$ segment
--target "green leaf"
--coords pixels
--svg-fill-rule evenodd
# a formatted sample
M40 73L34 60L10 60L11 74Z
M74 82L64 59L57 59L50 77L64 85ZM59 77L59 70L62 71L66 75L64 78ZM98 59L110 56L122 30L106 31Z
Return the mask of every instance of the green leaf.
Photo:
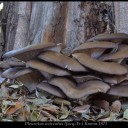
M127 108L124 112L123 117L124 119L128 119L128 110Z

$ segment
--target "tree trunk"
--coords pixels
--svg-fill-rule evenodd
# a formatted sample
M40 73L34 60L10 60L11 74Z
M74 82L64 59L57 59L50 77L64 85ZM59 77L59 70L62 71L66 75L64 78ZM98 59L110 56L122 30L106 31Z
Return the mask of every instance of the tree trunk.
M28 45L47 42L60 43L64 44L63 45L63 53L68 54L70 54L73 49L82 43L84 43L87 39L96 35L100 33L109 32L113 32L114 30L113 23L114 25L114 21L113 14L114 16L113 7L113 2L95 2L91 1L83 2L62 2L58 1L59 2L5 2L4 14L5 13L6 14L6 18L5 18L7 22L6 28L4 29L5 37L5 41L4 52L24 47Z

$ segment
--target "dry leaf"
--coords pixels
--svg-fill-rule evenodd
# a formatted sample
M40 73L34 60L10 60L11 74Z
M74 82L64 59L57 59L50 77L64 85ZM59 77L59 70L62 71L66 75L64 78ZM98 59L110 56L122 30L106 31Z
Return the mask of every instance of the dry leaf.
M114 112L119 113L121 109L121 102L118 100L117 100L113 102L111 106L111 110Z
M128 109L127 109L124 111L123 118L128 120Z
M14 113L18 110L24 106L24 104L20 102L16 102L14 106L11 106L7 109L5 114L10 115Z

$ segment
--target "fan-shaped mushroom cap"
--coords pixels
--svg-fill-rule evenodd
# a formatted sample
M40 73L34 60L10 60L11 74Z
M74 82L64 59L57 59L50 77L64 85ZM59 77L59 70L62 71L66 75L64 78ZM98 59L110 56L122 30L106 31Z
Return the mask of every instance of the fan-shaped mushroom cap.
M128 34L122 33L103 33L105 34L100 34L93 37L88 40L89 41L106 41L119 42L128 41Z
M119 85L111 87L109 91L108 90L108 94L117 96L128 97L128 85Z
M76 53L71 55L76 58L80 63L87 67L96 71L98 71L104 73L111 74L122 75L127 73L127 69L123 66L117 63L113 62L103 62L92 58L86 54L84 53Z
M26 62L26 66L29 67L36 69L40 71L42 71L52 74L59 76L71 75L70 74L70 73L64 70L57 67L52 66L44 63L44 62L37 60L31 60Z
M74 78L77 83L82 83L86 81L93 80L103 80L99 77L94 75L78 75L76 76L72 76L72 78Z
M52 85L51 85L46 82L41 82L41 83L37 85L37 88L41 90L45 91L53 95L58 97L65 98L66 97L64 93L58 88Z
M100 57L101 60L114 60L123 58L123 59L128 57L128 46L127 49L125 48L118 51L114 53L112 53L106 54Z
M114 75L108 75L110 76L104 75L103 78L104 81L111 84L118 84L126 80L128 80L128 75L120 75L122 76L118 75L120 76Z
M73 58L71 58L63 54L51 51L46 52L42 53L37 57L43 60L51 63L63 68L67 68L68 70L75 71L80 71L84 72L88 70L84 69L86 68L82 66L78 61Z
M14 68L10 68L4 71L1 75L4 79L5 78L13 79L28 73L32 72L32 70L28 68L23 68L19 67L21 68L16 67Z
M43 81L44 79L44 78L38 71L34 70L32 70L32 72L26 74L18 77L15 79L17 80L24 84L24 85L29 91L30 92L31 92L36 89L37 85L42 82L40 81Z
M85 82L83 86L83 84L77 87L76 88L76 84L68 79L63 77L58 77L56 78L51 79L48 83L49 83L61 89L64 93L66 95L70 98L74 99L78 99L91 94L99 92L102 92L106 93L106 91L110 88L109 85L108 85L101 81L95 81L97 80Z
M32 45L19 49L13 50L8 52L3 55L3 58L7 58L14 57L23 61L27 61L32 59L36 57L38 55L44 50L50 48L57 47L57 45L52 43L45 43L41 44Z
M95 42L86 42L82 44L73 50L73 53L80 52L84 51L86 49L99 48L114 48L118 47L118 44L110 42L104 41L99 41Z

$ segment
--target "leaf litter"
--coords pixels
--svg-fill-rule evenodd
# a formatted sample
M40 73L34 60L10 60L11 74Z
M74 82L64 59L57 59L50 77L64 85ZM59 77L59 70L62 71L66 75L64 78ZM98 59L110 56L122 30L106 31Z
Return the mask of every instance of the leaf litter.
M126 98L118 98L112 102L111 103L111 98L110 100L103 98L105 99L100 99L94 95L90 96L85 100L78 100L78 101L70 99L64 99L56 97L46 92L35 90L34 92L30 93L29 92L23 84L19 83L16 81L11 82L7 80L6 81L4 80L0 87L0 121L6 121L10 122L17 121L128 121L128 99ZM94 98L94 100L91 99Z

